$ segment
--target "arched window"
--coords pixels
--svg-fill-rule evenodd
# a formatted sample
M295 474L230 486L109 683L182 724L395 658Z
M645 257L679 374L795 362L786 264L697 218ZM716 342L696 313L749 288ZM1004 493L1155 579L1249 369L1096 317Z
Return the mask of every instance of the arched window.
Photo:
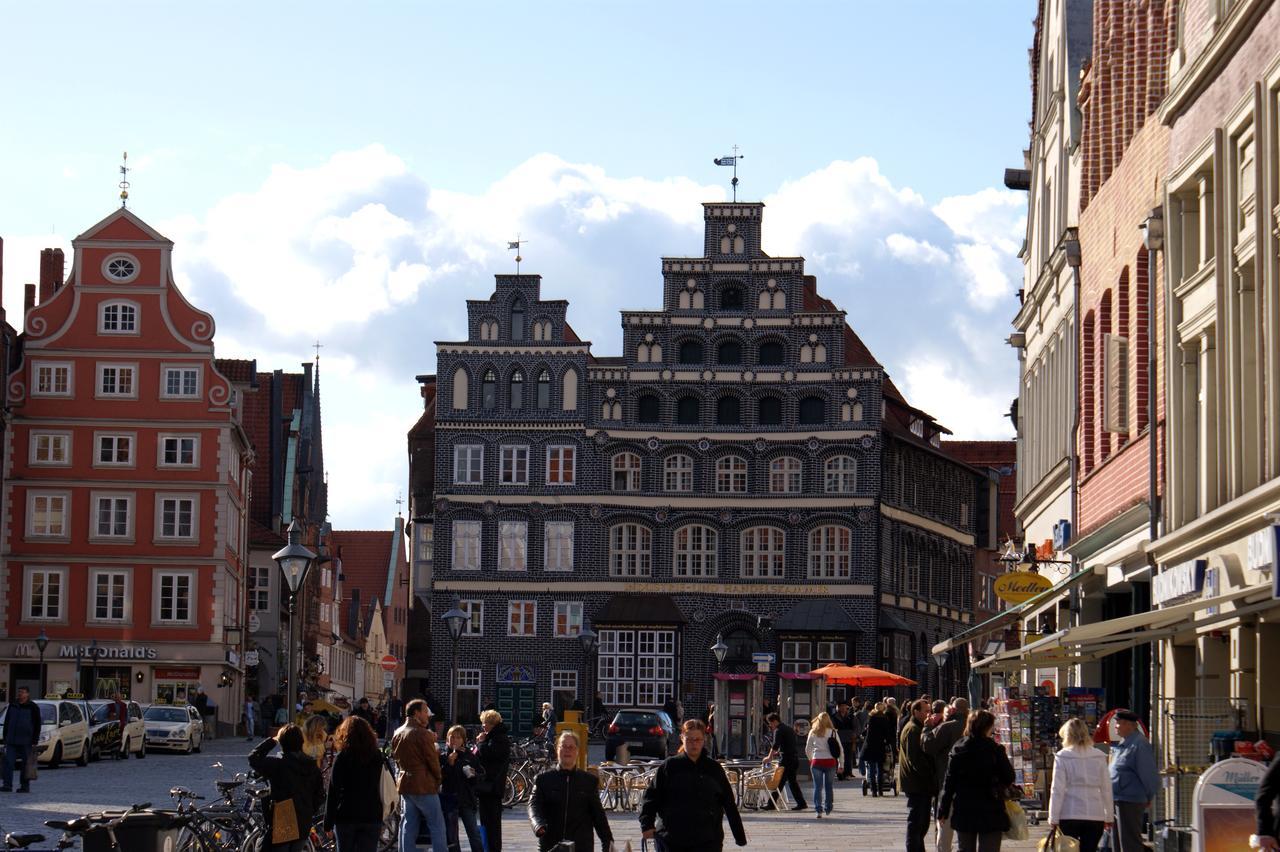
M133 334L138 331L137 320L137 305L131 302L115 301L106 303L101 306L99 329L102 334Z
M514 341L523 341L525 336L525 306L522 299L516 299L512 306L511 317L511 339Z
M493 370L486 370L482 378L482 408L492 411L496 406L496 376Z
M679 399L677 405L677 424L694 425L700 424L701 420L700 413L700 401L697 397L691 396L687 396Z
M682 577L717 577L717 532L709 527L697 524L689 524L677 530L674 539L674 555L673 576Z
M620 523L611 527L609 534L609 561L610 575L617 577L651 576L651 532L647 527L634 523Z
M736 341L725 341L720 344L717 350L717 360L718 364L733 365L742 364L742 349L741 344Z
M678 361L682 364L702 364L704 360L703 346L701 342L696 340L687 340L680 343L678 351Z
M736 285L723 286L720 291L720 310L742 311L743 307L743 291L741 287Z
M784 578L785 542L785 534L782 529L765 526L759 526L746 529L741 534L740 563L740 573L742 578Z
M718 459L716 463L716 493L747 493L748 464L744 458L734 455L729 455Z
M567 411L576 411L578 407L578 374L575 369L569 368L565 372L562 378L562 410Z
M637 491L641 489L641 459L637 454L630 452L621 452L612 457L612 491Z
M769 492L774 493L797 493L801 491L802 477L802 465L800 459L788 455L771 460L769 468Z
M740 402L737 396L722 396L717 402L716 422L720 425L740 425L741 420L740 413Z
M664 490L671 492L689 492L693 490L693 461L690 456L683 454L675 454L666 458L664 462Z
M842 455L828 459L825 464L825 492L830 493L850 494L856 492L856 461L851 457Z
M655 395L651 394L642 395L638 400L637 405L637 420L641 423L658 423L660 419L660 399Z
M782 421L782 404L779 397L767 396L760 399L758 403L758 411L757 424L762 425L779 425Z
M825 402L821 397L811 396L801 400L799 406L799 423L804 424L820 424L825 423Z
M523 408L523 398L524 376L522 371L516 370L512 375L510 380L509 395L509 405L512 410L519 410Z
M469 386L468 388L469 377L465 367L459 366L454 370L452 385L452 406L455 411L466 410L468 406Z
M544 369L539 374L537 382L537 397L536 404L538 409L548 409L550 406L550 386L551 384L549 372Z
M774 341L768 341L761 344L758 351L758 364L763 365L783 365L785 358L785 350L781 343Z
M829 579L850 578L850 557L850 531L846 526L826 525L815 529L809 534L808 579Z

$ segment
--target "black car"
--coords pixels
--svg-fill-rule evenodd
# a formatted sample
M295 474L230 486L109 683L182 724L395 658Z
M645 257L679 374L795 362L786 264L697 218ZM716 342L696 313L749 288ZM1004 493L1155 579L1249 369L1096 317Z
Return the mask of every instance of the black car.
M641 708L619 710L607 730L605 742L605 760L614 760L618 747L624 745L630 756L645 756L661 758L668 757L669 743L675 738L675 725L664 711Z

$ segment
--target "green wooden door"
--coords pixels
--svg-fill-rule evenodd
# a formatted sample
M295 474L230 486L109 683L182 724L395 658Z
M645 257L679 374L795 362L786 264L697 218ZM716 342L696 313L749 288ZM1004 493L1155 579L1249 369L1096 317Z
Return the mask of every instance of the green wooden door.
M510 730L513 736L522 737L531 736L535 720L535 686L526 684L498 684L496 692L496 706Z

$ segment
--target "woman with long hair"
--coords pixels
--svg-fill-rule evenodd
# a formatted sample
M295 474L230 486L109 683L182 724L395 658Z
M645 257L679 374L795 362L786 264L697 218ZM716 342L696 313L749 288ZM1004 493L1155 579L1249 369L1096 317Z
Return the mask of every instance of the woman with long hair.
M303 724L304 747L303 752L316 761L318 767L323 768L325 754L329 738L327 722L324 716L316 714L307 718Z
M949 820L957 838L959 852L999 852L1004 834L1010 825L1003 792L1015 781L1014 770L1003 747L992 738L995 716L987 710L976 710L969 715L964 734L952 748L936 817L940 823Z
M1096 852L1104 831L1110 829L1114 813L1113 794L1106 755L1096 749L1088 726L1080 718L1070 718L1059 730L1064 747L1056 753L1048 810L1050 827L1080 841L1080 852Z
M706 753L706 725L696 718L682 724L680 752L662 762L645 793L639 819L645 840L660 839L666 852L720 852L724 843L723 819L727 818L737 846L746 846L747 839L729 782L722 766Z
M334 740L336 751L327 793L323 826L326 832L332 832L336 839L336 852L376 852L383 822L383 810L380 796L383 759L372 728L364 718L352 715L345 719L338 728Z
M883 765L895 738L894 723L891 717L887 715L887 705L883 702L877 702L869 715L866 733L859 756L860 763L864 777L861 791L865 797L869 790L873 796L881 796L882 773Z
M804 750L810 759L813 782L813 800L816 817L821 819L823 815L830 815L833 808L833 778L843 759L843 747L836 734L833 721L827 712L820 712L812 719Z

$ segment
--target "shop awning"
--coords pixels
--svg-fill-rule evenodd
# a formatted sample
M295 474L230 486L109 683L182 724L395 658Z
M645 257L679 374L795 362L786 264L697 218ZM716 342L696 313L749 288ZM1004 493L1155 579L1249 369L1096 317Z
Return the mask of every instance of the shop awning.
M1054 586L1018 605L1006 610L991 618L933 646L930 653L937 654L948 652L986 634L1002 629L1020 618L1023 613L1032 610L1081 582L1086 577L1095 572L1095 568L1090 567L1073 574Z
M602 611L593 621L597 624L625 624L640 625L663 624L686 624L688 621L670 596L653 594L621 594L612 596Z
M720 672L713 674L713 679L721 681L740 681L763 680L766 676L761 673L729 673Z
M799 601L776 621L774 627L775 631L817 631L846 633L856 631L857 627L853 620L844 609L838 600L822 598Z

